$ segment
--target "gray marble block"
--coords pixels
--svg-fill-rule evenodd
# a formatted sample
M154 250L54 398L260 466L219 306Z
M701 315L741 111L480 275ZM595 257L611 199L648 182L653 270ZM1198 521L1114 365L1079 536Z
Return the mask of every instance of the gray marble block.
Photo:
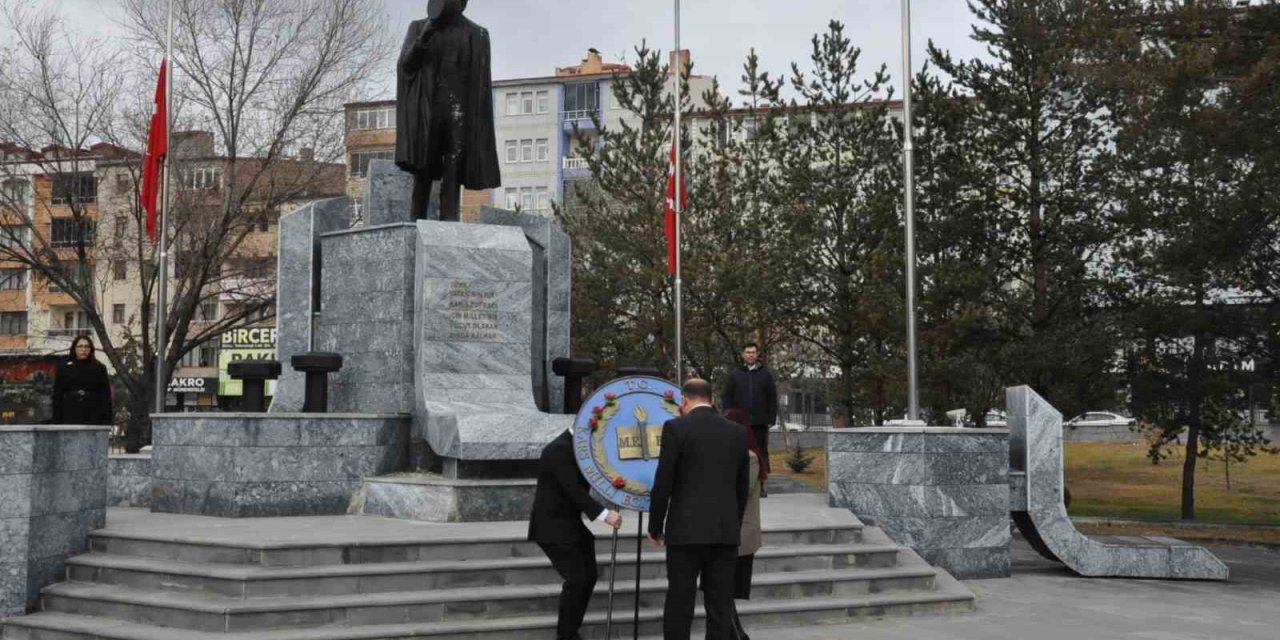
M36 604L40 589L63 578L66 558L88 551L88 532L104 526L108 484L107 445L109 426L36 425L0 426L0 617L21 614Z
M152 457L150 453L140 454L119 454L111 455L108 460L108 506L149 507L151 492L151 465Z
M374 160L369 163L362 215L367 226L377 226L411 222L410 212L413 188L413 176L401 170L391 160Z
M317 325L316 350L343 354L343 368L330 376L330 410L339 412L410 413L413 409L414 251L418 230L412 223L375 227L362 227L324 234L322 240L323 254L320 315Z
M529 515L534 497L535 481L531 479L486 480L464 480L435 477L399 477L368 478L350 505L349 513L434 522L484 522L525 520Z
M314 321L320 302L320 274L323 257L321 239L322 234L346 228L349 224L350 198L342 197L310 203L282 217L279 226L276 306L277 316L277 357L284 365L270 408L271 412L299 412L303 406L305 375L289 366L291 356L315 350Z
M1122 540L1094 540L1080 533L1071 522L1063 502L1063 415L1029 387L1019 386L1006 390L1007 410L1011 432L1011 485L1016 493L1010 498L1014 519L1023 534L1043 556L1061 562L1083 576L1180 579L1225 580L1229 577L1229 568L1204 547L1169 538L1130 537Z
M557 221L547 216L528 214L493 208L486 208L481 210L480 221L486 224L520 227L524 232L533 253L533 281L531 361L535 401L541 410L561 414L564 407L564 380L552 372L552 361L556 358L570 356L571 272L571 242Z
M932 563L961 578L986 578L1010 575L1009 476L1008 432L1002 430L938 428L887 427L883 428L834 429L827 433L829 496L832 506L849 508L864 522L878 526L896 542L912 548Z
M363 478L397 471L407 465L408 414L297 414L208 413L154 415L151 511L227 517L326 515L343 514Z
M467 461L536 461L543 446L571 424L573 417L542 412L535 403L531 377L534 294L533 251L523 230L507 226L419 221L417 227L415 315L415 436L421 436L436 456Z

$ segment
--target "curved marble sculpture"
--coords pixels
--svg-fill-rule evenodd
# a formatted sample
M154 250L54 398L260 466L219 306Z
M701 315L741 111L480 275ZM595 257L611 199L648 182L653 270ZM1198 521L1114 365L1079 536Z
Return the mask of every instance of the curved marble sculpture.
M1124 537L1092 539L1076 530L1063 505L1063 415L1026 385L1007 389L1006 396L1010 435L1010 488L1012 516L1021 533L1042 556L1061 563L1082 576L1171 579L1226 580L1229 576L1228 567L1203 547L1165 537Z

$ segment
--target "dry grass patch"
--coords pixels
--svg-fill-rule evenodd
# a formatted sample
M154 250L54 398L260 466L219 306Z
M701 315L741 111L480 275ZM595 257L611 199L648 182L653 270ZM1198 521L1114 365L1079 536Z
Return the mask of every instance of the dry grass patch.
M1106 443L1065 443L1065 481L1072 494L1071 515L1149 520L1176 520L1180 518L1182 459L1171 459L1154 466L1146 457L1147 445ZM1263 454L1244 464L1233 464L1230 469L1231 489L1227 490L1225 469L1221 461L1199 460L1196 475L1196 514L1198 520L1210 522L1268 524L1280 525L1280 455ZM1189 537L1184 531L1176 537Z

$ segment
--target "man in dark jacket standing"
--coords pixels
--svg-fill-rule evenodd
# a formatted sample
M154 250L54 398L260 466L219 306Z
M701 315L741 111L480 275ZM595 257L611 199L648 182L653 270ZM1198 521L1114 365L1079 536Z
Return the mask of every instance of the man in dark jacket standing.
M739 409L747 412L755 439L763 453L762 465L767 472L771 470L769 463L769 429L776 422L778 400L776 386L771 372L759 360L759 346L753 342L747 344L743 352L744 365L730 372L722 397L722 410Z
M708 640L728 640L733 630L733 585L742 518L747 504L750 483L747 433L742 426L722 418L712 405L713 390L705 380L691 379L682 387L681 417L664 423L658 467L651 495L649 537L655 544L665 544L668 581L663 620L664 640L689 640L698 580L702 576Z
M574 455L572 434L568 430L545 447L541 455L528 535L528 539L537 543L564 581L558 608L557 640L580 640L578 633L598 577L595 548L595 537L582 520L583 514L595 521L602 521L617 529L622 525L621 514L602 506L591 497L588 484L579 471Z

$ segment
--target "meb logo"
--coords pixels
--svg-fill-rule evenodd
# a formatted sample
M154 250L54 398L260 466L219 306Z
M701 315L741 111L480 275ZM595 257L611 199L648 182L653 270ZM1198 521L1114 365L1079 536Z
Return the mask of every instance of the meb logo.
M648 512L650 495L661 450L661 436L664 423L679 415L679 389L666 380L649 377L629 377L615 380L596 391L578 414L573 430L575 454L579 467L593 489L616 506L631 510Z

